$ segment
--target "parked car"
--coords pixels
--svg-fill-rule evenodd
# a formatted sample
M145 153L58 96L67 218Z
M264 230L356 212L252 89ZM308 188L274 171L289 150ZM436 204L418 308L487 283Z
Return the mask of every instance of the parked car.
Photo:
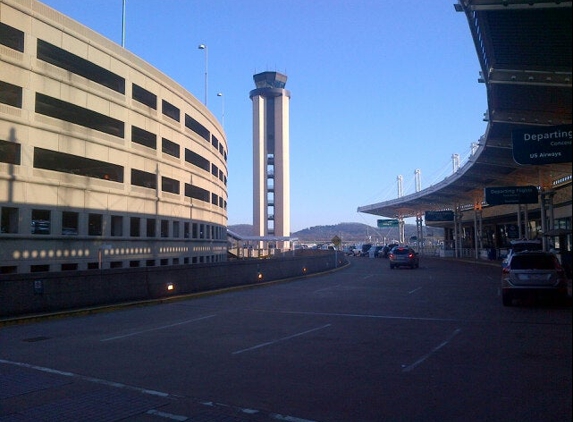
M359 256L364 257L365 257L369 256L370 249L372 248L372 244L363 244L361 248L361 251Z
M383 250L384 246L380 245L376 245L373 252L373 257L378 258L376 257L380 257L383 252Z
M540 251L526 251L513 253L507 265L502 269L501 286L502 302L504 306L511 306L514 300L527 294L544 293L548 293L555 294L563 298L567 298L567 281L564 269L559 262L557 258L553 253Z
M413 269L414 268L419 268L419 257L418 253L411 248L406 246L396 246L389 252L388 256L390 264L390 269L394 269L396 267L404 266L408 266Z
M502 262L502 268L506 267L509 261L514 254L518 252L529 251L542 251L542 244L540 240L534 239L531 240L527 239L522 239L520 240L514 240L510 242L511 246L507 255Z
M399 246L399 244L393 243L391 244L385 245L382 251L382 255L380 255L384 258L388 258L389 251L390 252L394 247Z

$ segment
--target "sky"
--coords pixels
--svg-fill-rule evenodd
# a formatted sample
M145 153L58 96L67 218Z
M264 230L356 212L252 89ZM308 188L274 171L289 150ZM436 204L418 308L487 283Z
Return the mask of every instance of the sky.
M422 190L437 183L452 173L452 154L459 154L463 161L468 157L471 146L486 132L483 116L487 109L486 85L478 83L480 67L465 14L456 12L451 0L125 0L125 47L174 80L203 102L207 90L207 106L224 126L228 146L228 225L252 224L252 104L248 93L255 88L252 75L265 71L277 71L287 75L286 89L290 91L290 144L291 232L315 226L354 222L376 226L379 216L357 212L356 208L398 198L397 177L402 175L404 196L415 192L415 171L420 170ZM122 44L122 20L123 0L43 0L46 4L117 43ZM199 44L207 45L207 54L198 48ZM206 63L208 83L205 90Z

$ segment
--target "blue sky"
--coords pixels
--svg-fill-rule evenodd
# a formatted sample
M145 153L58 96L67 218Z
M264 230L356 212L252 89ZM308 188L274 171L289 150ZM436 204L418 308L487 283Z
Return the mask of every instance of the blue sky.
M357 222L374 226L380 217L356 212L358 207L397 198L397 175L403 175L405 195L415 192L414 171L420 169L423 189L438 182L452 172L451 156L455 153L466 158L472 144L487 130L483 117L487 107L485 85L477 82L480 68L465 15L455 11L451 0L126 0L125 47L179 83L203 102L205 95L205 53L197 47L204 43L208 48L208 107L224 124L229 148L228 207L228 224L252 224L252 104L248 94L254 87L252 75L264 71L278 71L288 76L286 88L290 90L291 228L293 232L317 225L332 225L344 222ZM120 44L122 39L122 0L44 0L46 4Z

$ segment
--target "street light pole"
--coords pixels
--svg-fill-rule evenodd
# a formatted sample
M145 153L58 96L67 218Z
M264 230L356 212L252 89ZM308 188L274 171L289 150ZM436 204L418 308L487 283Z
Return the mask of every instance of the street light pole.
M205 98L204 103L206 107L208 103L208 50L207 45L203 44L200 44L197 49L204 50L205 54Z
M125 23L126 5L126 0L123 0L122 11L122 47L125 48Z
M224 97L222 92L220 92L216 95L219 97L221 97L222 105L222 126L224 130L224 124L225 112L224 101Z

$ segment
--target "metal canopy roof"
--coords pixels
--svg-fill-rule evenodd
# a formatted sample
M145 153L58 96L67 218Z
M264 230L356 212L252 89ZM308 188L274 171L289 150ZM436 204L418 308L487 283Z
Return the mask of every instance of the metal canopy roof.
M541 126L572 125L572 34L571 1L511 0L460 0L454 6L456 11L465 13L475 45L481 68L479 82L486 83L488 107L486 118L488 125L486 132L481 138L477 149L465 164L459 170L439 183L413 194L380 203L359 207L357 211L391 218L416 216L428 210L440 210L472 206L477 202L482 203L484 187L516 185L529 185L549 187L558 179L571 183L571 163L527 166L517 164L513 158L511 134L513 130Z

